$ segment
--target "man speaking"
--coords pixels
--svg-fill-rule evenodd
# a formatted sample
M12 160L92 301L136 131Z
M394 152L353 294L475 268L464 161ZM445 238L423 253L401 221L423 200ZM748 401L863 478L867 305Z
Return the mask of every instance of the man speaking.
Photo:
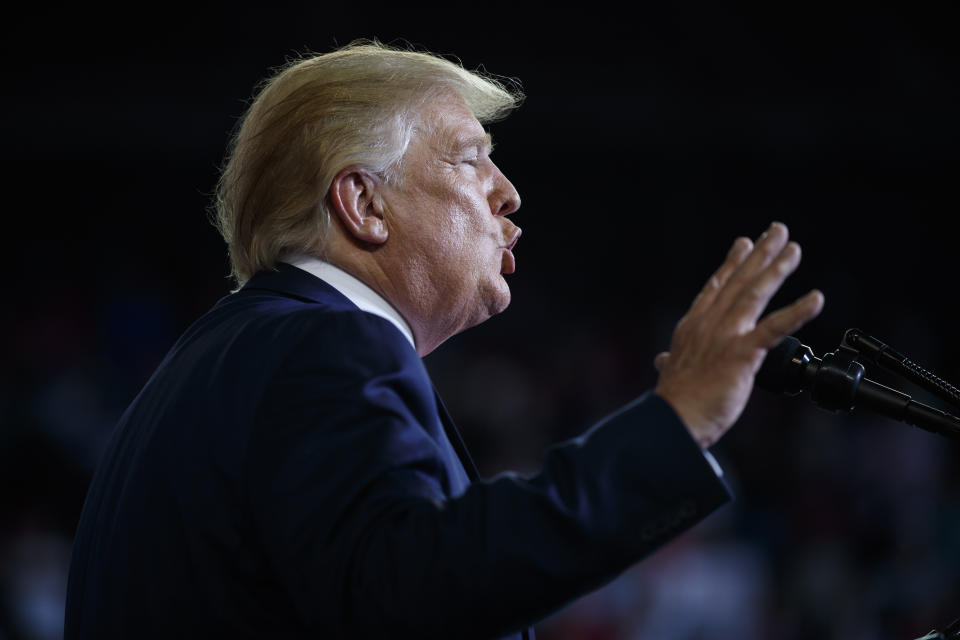
M218 189L216 212L238 287L186 330L122 417L92 482L76 536L67 600L66 639L173 638L473 638L532 637L531 625L577 597L606 583L730 498L705 451L738 419L767 350L819 313L824 300L817 290L762 318L767 303L801 259L784 226L775 222L755 243L740 237L675 329L669 353L657 356L658 385L577 438L549 449L539 473L480 479L420 360L448 338L506 309L519 229L508 217L520 207L519 194L490 158L491 140L483 125L504 117L519 104L520 94L487 77L430 54L389 48L375 43L358 43L287 65L264 85L234 136Z

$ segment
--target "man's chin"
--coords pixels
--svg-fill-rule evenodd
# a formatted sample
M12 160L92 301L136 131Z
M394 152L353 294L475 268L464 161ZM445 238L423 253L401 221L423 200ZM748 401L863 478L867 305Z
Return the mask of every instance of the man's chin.
M484 305L477 307L478 313L473 319L469 326L476 326L503 312L509 305L511 301L511 294L509 289L504 282L493 291L487 291L488 295L484 296Z
M496 295L492 296L488 308L490 312L489 316L491 317L503 312L509 305L512 298L510 289L502 275L501 277L501 285L497 290Z

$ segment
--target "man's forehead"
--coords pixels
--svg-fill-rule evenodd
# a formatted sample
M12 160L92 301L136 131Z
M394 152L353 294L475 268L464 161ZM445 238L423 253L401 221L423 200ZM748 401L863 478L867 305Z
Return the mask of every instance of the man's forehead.
M425 141L428 146L441 153L450 153L454 154L473 149L479 149L486 152L492 151L493 145L492 134L482 130L468 130L453 128L437 128Z
M462 100L442 100L435 103L424 121L432 124L434 143L447 150L457 151L474 147L492 148L492 135L487 132Z

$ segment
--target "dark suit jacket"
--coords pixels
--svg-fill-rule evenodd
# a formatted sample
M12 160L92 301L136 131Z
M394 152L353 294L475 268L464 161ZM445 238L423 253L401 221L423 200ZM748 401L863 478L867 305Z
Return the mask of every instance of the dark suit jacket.
M728 492L668 405L654 395L643 396L576 439L548 450L540 473L527 477L509 473L479 481L448 418L414 349L392 323L360 310L326 283L294 267L282 264L278 271L258 274L240 291L224 298L185 332L123 416L92 481L76 535L67 602L66 639L173 638L497 637L517 632L580 595L603 584L728 499Z

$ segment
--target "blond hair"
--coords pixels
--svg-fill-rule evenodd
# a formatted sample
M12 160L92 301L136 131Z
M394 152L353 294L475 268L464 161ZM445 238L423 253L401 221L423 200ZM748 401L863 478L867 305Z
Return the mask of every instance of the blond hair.
M233 276L240 287L256 272L272 268L285 256L304 252L321 257L332 220L326 196L335 175L345 167L357 165L390 181L398 180L400 164L417 126L423 126L418 117L425 103L445 91L455 91L482 124L502 119L524 99L517 81L496 78L482 71L467 71L461 64L429 53L387 46L375 41L356 41L327 54L304 56L285 65L264 83L234 133L219 181L213 208L213 221L227 243Z

